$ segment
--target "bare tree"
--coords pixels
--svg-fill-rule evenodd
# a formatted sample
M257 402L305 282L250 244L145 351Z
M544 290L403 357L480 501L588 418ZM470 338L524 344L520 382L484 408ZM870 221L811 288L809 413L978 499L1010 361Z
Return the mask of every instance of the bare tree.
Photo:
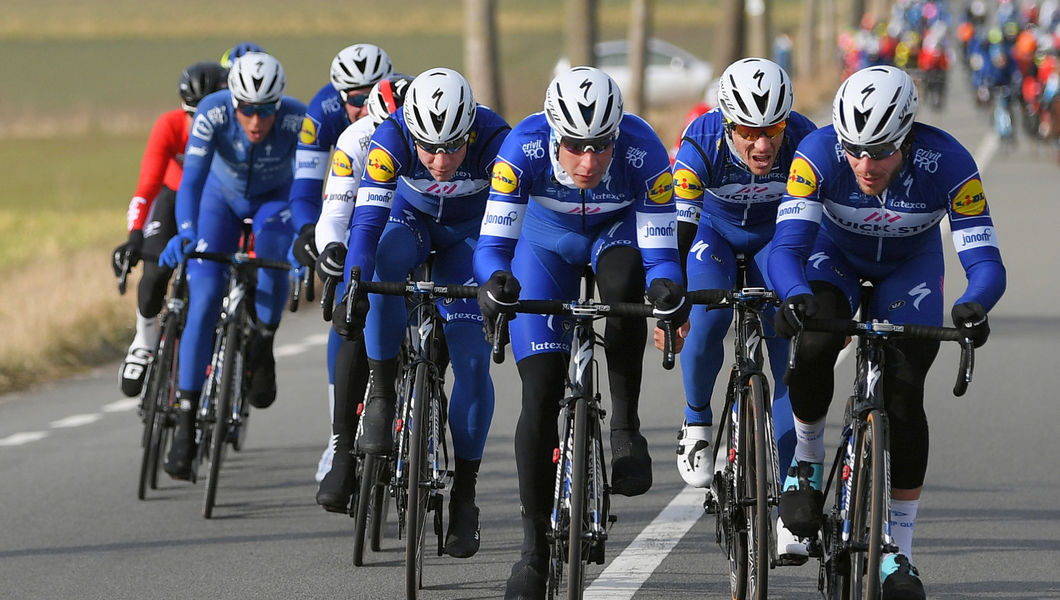
M565 43L567 55L572 66L596 64L595 49L597 24L596 13L597 0L566 0L566 18Z
M746 36L744 4L745 0L723 0L720 12L721 18L718 24L718 45L715 51L715 64L726 66L743 56L746 43ZM712 0L710 4L716 3Z
M472 86L477 101L489 106L497 112L503 114L503 104L498 66L498 51L495 0L464 0L465 28L464 62L469 82Z
M769 4L766 0L745 0L744 9L746 13L747 31L747 40L746 55L759 57L770 58L773 38Z
M641 115L646 108L646 91L645 70L647 66L647 46L652 27L652 0L632 0L629 33L628 59L631 77L629 87L625 96L625 106L627 111Z

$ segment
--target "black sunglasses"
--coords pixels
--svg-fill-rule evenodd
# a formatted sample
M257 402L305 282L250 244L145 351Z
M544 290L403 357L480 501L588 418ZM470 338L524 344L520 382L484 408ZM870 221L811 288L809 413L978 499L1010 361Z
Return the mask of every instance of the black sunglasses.
M370 88L358 88L351 91L342 90L340 93L345 103L356 108L360 108L364 106L368 98L369 94ZM365 93L351 93L354 92L359 92L362 91Z
M846 153L855 158L862 158L867 157L873 160L883 160L895 154L899 150L901 146L900 142L892 142L868 145L857 145L848 143L844 141L842 145Z
M468 135L466 134L450 141L436 144L423 142L419 140L414 140L417 146L430 154L439 154L437 153L452 154L456 152L464 146L468 139Z
M608 150L615 141L615 135L608 135L595 138L581 139L564 136L560 138L560 145L569 152L580 155L590 151L596 154L602 154Z
M250 103L238 102L236 108L242 114L247 117L252 117L256 114L263 118L267 118L276 113L278 108L275 103L254 104Z

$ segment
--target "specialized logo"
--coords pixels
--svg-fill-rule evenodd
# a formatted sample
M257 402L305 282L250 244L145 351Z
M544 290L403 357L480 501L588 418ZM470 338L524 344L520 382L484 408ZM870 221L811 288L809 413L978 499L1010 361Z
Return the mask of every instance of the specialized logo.
M965 216L974 216L982 214L986 206L985 195L980 178L973 178L964 184L954 197L952 203L953 210L959 214Z
M509 194L515 191L518 186L518 179L511 165L502 161L497 161L492 169L491 182L491 186L493 190L503 194Z
M674 193L677 197L684 200L694 200L702 197L704 190L703 184L696 173L692 169L680 168L675 171L673 178Z
M648 188L648 197L650 201L656 204L664 204L668 202L672 199L673 191L673 177L667 169L655 179Z
M317 138L318 132L317 125L311 117L305 116L302 122L299 137L300 142L307 145L315 143Z
M332 176L345 177L351 176L353 172L352 161L348 155L341 150L336 150L333 158L331 172Z
M798 157L793 160L789 174L786 190L788 194L798 197L807 197L814 193L817 189L817 180L812 168L806 160L801 157Z
M393 159L386 151L380 148L374 148L369 154L366 163L366 173L373 181L384 183L391 181L396 178L396 171Z
M914 298L913 305L915 309L919 310L919 306L922 300L923 300L933 292L927 287L926 280L925 282L921 282L913 288L908 291L908 295Z

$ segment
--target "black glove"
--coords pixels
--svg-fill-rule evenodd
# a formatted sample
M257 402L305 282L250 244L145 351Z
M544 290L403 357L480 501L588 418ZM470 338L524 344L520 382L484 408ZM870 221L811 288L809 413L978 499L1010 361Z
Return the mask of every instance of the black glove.
M347 255L347 250L345 246L339 242L330 242L316 260L316 273L324 280L331 278L340 281L343 277L345 260Z
M653 313L658 319L668 321L678 327L684 324L688 319L692 305L687 299L685 290L683 286L667 278L657 278L652 280L647 291L647 297L653 306Z
M792 338L801 329L803 318L812 317L818 312L818 305L814 294L797 294L785 300L775 318L775 328L777 333L786 338Z
M130 267L135 266L141 258L144 237L142 229L134 229L129 232L129 236L127 241L114 249L112 256L112 266L116 277L120 277L122 271L123 263L127 260Z
M312 268L316 261L319 255L316 248L315 239L315 224L311 223L303 226L300 231L294 243L292 250L294 256L301 265Z
M347 319L347 305L350 301L349 294L335 305L332 316L333 329L343 338L349 340L358 340L362 335L370 305L367 294L358 294L357 298L353 300L352 310Z
M954 326L961 330L964 336L973 342L973 347L977 348L983 346L986 342L990 332L986 310L977 302L965 302L954 306L951 312Z
M521 285L514 275L505 271L495 271L485 283L479 286L478 293L478 301L482 315L488 326L496 321L496 317L502 312L511 312L508 320L515 319L516 313L510 311L516 306L521 290Z

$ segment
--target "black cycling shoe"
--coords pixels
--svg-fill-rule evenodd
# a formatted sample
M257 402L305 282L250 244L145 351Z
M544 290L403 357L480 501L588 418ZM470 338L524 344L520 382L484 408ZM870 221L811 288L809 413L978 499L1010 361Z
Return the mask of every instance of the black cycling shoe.
M197 409L197 392L193 402L188 393L178 389L177 396L178 409L173 440L163 466L164 471L176 480L191 480L192 464L196 449L194 438L195 434L195 413Z
M348 513L350 507L356 481L356 460L351 454L341 458L337 453L332 462L331 468L320 483L316 495L316 502L328 512L341 513Z
M881 566L881 575L883 576L882 593L882 600L926 600L926 594L917 570L905 555L900 554L888 556Z
M611 430L612 472L611 489L613 493L626 496L635 496L643 494L649 490L653 482L652 471L652 462L648 451L646 439L636 430L620 430Z
M474 556L480 548L479 508L475 505L473 500L459 500L452 497L449 504L449 526L445 540L444 550L446 554L456 558L468 558Z
M513 566L510 577L507 581L504 600L543 600L546 595L548 557L524 556Z
M276 398L277 390L276 385L275 362L273 351L273 342L275 329L265 326L264 330L253 336L248 353L247 362L249 366L250 376L247 398L252 407L262 409L267 408L272 405Z

